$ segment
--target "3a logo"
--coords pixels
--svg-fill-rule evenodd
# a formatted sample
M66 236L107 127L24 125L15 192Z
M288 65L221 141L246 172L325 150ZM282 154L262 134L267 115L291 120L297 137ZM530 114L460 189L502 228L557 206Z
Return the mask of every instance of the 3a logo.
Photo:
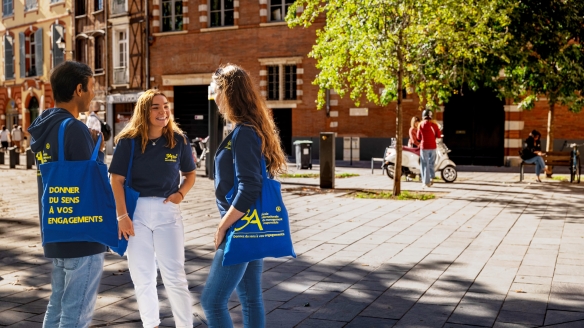
M178 157L178 155L169 154L167 153L165 157L165 161L168 162L176 162L176 161Z
M246 221L245 225L239 228L234 229L236 232L241 230L247 227L250 223L255 224L258 226L259 230L263 230L263 228L260 220L258 216L257 211L258 210L254 209L250 216L250 210L248 210L246 214L241 220Z

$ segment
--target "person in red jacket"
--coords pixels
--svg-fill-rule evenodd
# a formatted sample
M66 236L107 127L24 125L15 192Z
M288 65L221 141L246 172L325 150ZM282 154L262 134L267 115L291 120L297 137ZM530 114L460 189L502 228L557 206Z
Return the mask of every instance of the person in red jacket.
M436 123L432 122L432 111L428 110L424 110L422 114L423 120L418 127L417 138L420 142L420 147L421 151L420 153L421 175L422 182L428 187L432 186L432 181L435 175L436 145L436 139L441 137L441 133L440 129Z
M419 146L420 142L418 141L417 136L418 127L420 123L420 118L416 116L413 116L411 120L411 126L409 130L409 134L408 147L415 148L419 148Z

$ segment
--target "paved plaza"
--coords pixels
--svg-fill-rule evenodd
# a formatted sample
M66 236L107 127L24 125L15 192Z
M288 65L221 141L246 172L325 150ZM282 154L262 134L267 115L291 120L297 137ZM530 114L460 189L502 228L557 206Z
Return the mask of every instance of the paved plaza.
M373 175L369 169L337 168L337 172L354 172L361 176L337 180L337 192L320 192L307 185L319 183L317 179L285 179L285 202L290 213L297 258L266 259L264 263L263 285L268 327L443 327L452 328L475 327L584 327L584 186L552 180L537 185L532 174L519 184L519 173L462 172L454 184L437 183L426 191L437 193L438 199L427 201L403 201L360 199L347 196L351 189L391 189L391 181L377 169ZM7 165L0 166L0 326L40 328L50 291L51 263L42 256L39 229L35 170L9 169ZM219 219L211 180L198 176L195 186L182 204L186 241L186 270L195 312L204 320L200 297L214 252L213 235ZM125 258L108 253L93 321L94 327L141 327L132 285ZM159 294L163 327L174 327L169 301L159 276ZM242 327L241 308L234 294L230 302L231 314L237 327ZM403 190L420 190L421 183L403 182ZM199 318L195 318L195 326L206 327Z

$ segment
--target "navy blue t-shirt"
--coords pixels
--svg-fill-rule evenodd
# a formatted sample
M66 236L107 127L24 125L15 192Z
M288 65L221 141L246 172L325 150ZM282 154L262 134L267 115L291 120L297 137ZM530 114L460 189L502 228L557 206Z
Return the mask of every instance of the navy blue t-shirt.
M176 146L171 150L167 145L167 139L163 136L153 144L149 141L143 154L142 151L140 137L134 139L135 144L133 158L130 186L140 193L140 197L161 197L165 198L178 191L180 180L180 171L185 173L194 171L196 167L193 158L191 146L188 142L185 145L185 139L190 140L185 136L175 133ZM121 139L117 145L108 172L126 177L131 149L131 139Z

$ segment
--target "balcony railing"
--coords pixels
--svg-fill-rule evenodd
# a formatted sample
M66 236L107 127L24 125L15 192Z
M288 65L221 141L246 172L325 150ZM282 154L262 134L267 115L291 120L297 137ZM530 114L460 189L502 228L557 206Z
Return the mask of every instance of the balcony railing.
M128 0L112 0L112 14L114 15L119 14L123 14L127 12L126 5L126 1Z
M119 67L121 68L114 68L113 81L114 84L118 85L122 84L126 84L128 83L128 79L127 68L123 67Z

